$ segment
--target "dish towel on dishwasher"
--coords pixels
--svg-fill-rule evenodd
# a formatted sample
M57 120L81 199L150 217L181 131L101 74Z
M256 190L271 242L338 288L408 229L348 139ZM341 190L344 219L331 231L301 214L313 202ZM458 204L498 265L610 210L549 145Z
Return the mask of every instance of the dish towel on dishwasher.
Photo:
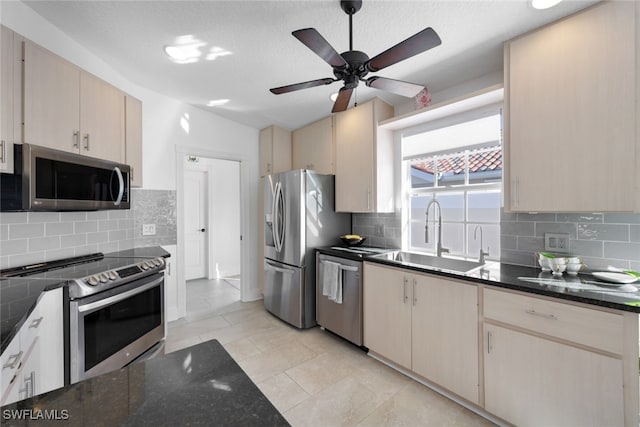
M342 304L343 293L343 289L341 269L341 264L329 261L322 261L323 275L323 279L322 283L323 289L323 295L328 297L328 299L338 304Z

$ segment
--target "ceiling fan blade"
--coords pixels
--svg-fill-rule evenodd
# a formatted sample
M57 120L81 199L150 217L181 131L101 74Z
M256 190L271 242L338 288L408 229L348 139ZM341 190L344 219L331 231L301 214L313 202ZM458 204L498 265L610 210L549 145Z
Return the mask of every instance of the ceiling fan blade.
M324 78L315 80L293 84L275 88L271 88L270 91L275 94L280 94L287 93L303 89L319 86L326 85L332 83L337 80L330 78Z
M332 109L332 113L340 112L346 110L350 101L353 89L348 89L344 87L340 89L340 90L337 98Z
M413 97L423 90L424 86L412 83L382 77L374 76L365 81L367 86L382 90L383 90L407 97Z
M334 68L345 68L349 65L342 57L322 36L318 31L313 28L306 28L308 29L303 29L292 32L292 35L298 39L330 65Z
M423 30L372 58L364 66L371 72L375 72L401 61L428 50L441 44L441 40L435 31L430 27Z

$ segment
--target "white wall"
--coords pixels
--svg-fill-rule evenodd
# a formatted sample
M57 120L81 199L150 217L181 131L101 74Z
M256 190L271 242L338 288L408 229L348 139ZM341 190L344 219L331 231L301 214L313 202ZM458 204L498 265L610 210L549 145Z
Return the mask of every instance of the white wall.
M255 230L258 194L258 130L229 120L136 85L73 39L69 37L20 1L0 1L0 23L29 39L143 101L143 173L144 189L176 190L176 150L182 147L200 148L219 153L228 153L230 157L242 158L248 167L243 167L243 187L250 205L246 213L245 230L245 243L250 252L250 279L256 277L257 253Z

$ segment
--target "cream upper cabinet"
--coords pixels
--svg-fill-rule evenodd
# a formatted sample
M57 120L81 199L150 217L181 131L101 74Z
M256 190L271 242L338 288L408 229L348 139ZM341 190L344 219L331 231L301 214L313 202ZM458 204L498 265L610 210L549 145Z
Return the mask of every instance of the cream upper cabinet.
M126 148L125 163L131 166L131 183L132 187L142 187L142 166L143 162L142 157L143 153L142 146L142 102L139 100L129 95L125 95L125 146Z
M630 211L634 209L634 178L638 115L635 103L637 78L636 71L637 40L636 31L636 2L611 1L602 3L513 40L505 44L505 156L507 160L505 178L505 208L515 211L589 211Z
M333 116L329 116L292 132L292 163L293 169L308 169L313 170L321 174L335 174L334 161L334 147Z
M291 170L291 132L277 126L271 126L261 130L259 136L259 157L260 176L263 177L267 175Z
M478 322L478 286L440 278L434 275L420 274L409 271L364 263L363 313L364 317L364 345L376 354L412 371L476 404L479 400Z
M81 140L81 153L93 157L119 162L125 162L125 94L121 91L100 79L86 72L80 72L80 118Z
M26 40L24 48L24 142L71 152L78 153L80 148L80 71L77 67L65 60Z
M41 47L26 40L24 48L24 142L119 162L123 162L125 158L124 145L124 93L112 86Z
M13 173L14 167L13 144L22 142L21 114L14 114L14 111L21 112L22 90L22 75L21 44L22 40L20 36L4 26L0 26L0 53L1 57L0 70L0 172Z
M393 188L394 188L392 135L390 131L378 129L378 122L393 117L393 108L379 99L374 99L335 115L335 175L336 211L345 212L394 212L394 206Z
M578 425L583 426L638 425L638 339L628 340L625 332L638 332L637 315L633 313L616 313L567 304L527 295L484 288L484 375L485 409L511 423L521 426L555 426Z

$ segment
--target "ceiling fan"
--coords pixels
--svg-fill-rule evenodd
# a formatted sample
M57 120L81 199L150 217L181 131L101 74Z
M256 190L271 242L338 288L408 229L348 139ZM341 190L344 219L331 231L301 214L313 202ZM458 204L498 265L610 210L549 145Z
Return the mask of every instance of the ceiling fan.
M337 81L344 81L344 86L340 89L331 113L343 111L347 109L353 91L362 80L367 86L387 91L407 97L413 97L423 90L424 86L412 83L376 76L365 78L369 72L376 72L401 61L428 50L441 44L441 40L435 31L429 27L421 31L370 59L364 52L353 50L352 16L362 7L362 0L341 0L340 4L343 11L349 15L349 50L340 54L324 39L316 29L310 28L293 31L292 35L299 40L324 60L332 67L335 78L325 78L278 87L269 90L275 94L282 94L308 88L330 84Z

